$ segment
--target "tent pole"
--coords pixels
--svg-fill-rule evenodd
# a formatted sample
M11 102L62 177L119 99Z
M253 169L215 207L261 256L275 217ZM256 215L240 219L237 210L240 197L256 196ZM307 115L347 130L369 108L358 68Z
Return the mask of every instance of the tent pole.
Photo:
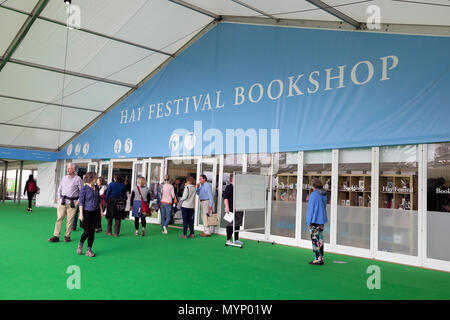
M18 174L18 170L16 169L15 179L14 194L14 203L16 203L17 195L17 182Z
M9 162L5 161L4 173L3 188L3 203L5 203L7 188L7 177L8 163Z
M19 186L19 192L18 203L20 206L21 201L22 187L22 179L23 169L23 165L24 161L22 160L20 163L20 169Z

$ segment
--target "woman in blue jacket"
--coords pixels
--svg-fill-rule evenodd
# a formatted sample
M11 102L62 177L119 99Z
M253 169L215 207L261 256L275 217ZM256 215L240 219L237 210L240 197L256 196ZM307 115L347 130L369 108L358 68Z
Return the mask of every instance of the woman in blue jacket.
M317 179L313 179L312 184L313 192L310 194L308 204L307 217L306 221L310 231L313 248L313 251L315 255L315 260L308 263L318 265L323 265L323 255L324 247L323 236L324 224L328 222L326 212L327 196L327 192L323 189L322 184L320 180L316 178Z

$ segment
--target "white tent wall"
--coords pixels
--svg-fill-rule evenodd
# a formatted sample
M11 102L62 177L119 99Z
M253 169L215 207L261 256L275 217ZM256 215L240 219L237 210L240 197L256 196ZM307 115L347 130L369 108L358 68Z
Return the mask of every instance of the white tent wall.
M40 193L36 197L36 206L41 207L55 207L56 205L55 201L56 187L55 182L56 172L56 168L57 162L44 162L38 164L38 171L39 177L37 183L40 189Z

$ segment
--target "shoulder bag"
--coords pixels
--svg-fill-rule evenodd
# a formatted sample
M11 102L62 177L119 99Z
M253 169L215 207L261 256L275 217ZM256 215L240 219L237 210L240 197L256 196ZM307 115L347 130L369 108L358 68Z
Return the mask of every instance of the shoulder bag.
M141 211L145 216L149 216L151 214L150 209L147 203L144 201L139 187L137 187L139 193L141 198Z

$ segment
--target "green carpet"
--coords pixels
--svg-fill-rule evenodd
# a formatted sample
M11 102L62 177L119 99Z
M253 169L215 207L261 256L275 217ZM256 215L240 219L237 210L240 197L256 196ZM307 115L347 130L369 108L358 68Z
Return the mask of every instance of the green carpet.
M169 228L169 235L162 234L159 226L151 225L148 229L148 237L134 236L134 222L124 220L120 238L107 237L104 233L97 234L93 248L98 257L90 258L76 254L76 247L82 231L72 232L72 243L50 243L46 240L52 236L57 209L49 208L35 208L32 214L26 214L25 207L9 203L0 205L0 246L1 250L0 269L0 299L206 299L210 300L221 299L399 299L450 299L450 274L442 272L332 254L325 254L325 266L314 266L306 263L312 259L312 250L245 240L245 248L224 247L225 236L214 235L210 238L179 239L180 230ZM369 290L366 285L369 275L365 272L370 264L381 267L381 290ZM80 266L81 274L81 290L68 290L66 283L70 275L66 271L70 265ZM346 264L335 264L334 260L346 261Z

